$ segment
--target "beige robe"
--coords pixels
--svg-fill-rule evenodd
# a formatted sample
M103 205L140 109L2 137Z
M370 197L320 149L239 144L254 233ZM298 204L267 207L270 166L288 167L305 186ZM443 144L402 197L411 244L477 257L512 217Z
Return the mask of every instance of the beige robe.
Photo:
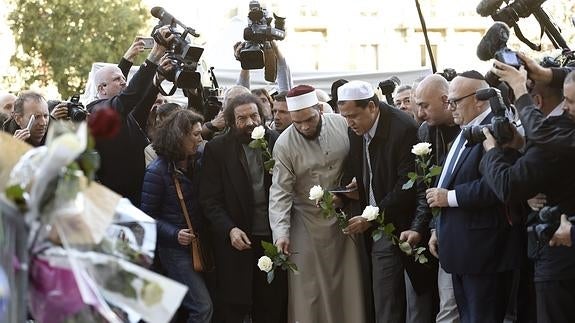
M345 160L349 150L346 120L337 114L323 114L320 136L314 140L306 140L292 125L282 133L276 142L273 153L276 164L273 171L272 184L270 189L269 218L274 240L287 235L290 239L290 250L296 253L289 258L298 266L299 274L288 273L289 292L288 309L288 323L365 323L364 297L362 282L359 249L351 238L343 234L335 219L325 219L313 201L308 199L310 187L320 184L325 190L339 186Z

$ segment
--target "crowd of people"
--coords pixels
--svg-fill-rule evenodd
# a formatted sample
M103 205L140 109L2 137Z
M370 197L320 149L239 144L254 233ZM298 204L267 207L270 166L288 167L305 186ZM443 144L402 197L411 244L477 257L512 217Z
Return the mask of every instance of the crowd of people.
M503 140L497 126L489 126L494 115L489 102L475 95L491 87L482 73L465 70L450 81L438 74L424 76L415 84L396 88L393 103L382 102L371 84L360 80L334 80L330 95L307 84L293 85L287 61L274 43L278 70L277 92L250 88L249 71L241 71L237 85L226 90L220 111L210 116L199 106L182 106L159 94L158 86L164 80L157 67L173 68L163 45L156 43L129 83L126 79L135 57L144 51L144 41L136 39L117 66L105 66L94 74L98 99L86 105L90 114L101 109L115 109L122 122L115 137L95 140L101 163L96 180L125 197L158 222L155 270L189 287L176 320L184 322L268 323L445 322L575 322L575 252L572 246L575 232L567 216L575 211L575 173L570 169L575 161L575 73L568 68L548 68L519 53L524 65L517 69L495 60L491 72L510 89L515 117L510 124L511 139ZM49 109L48 102L36 91L23 91L17 96L8 93L0 96L1 129L34 146L44 145L49 126L56 120L68 121L68 102L59 102ZM374 241L370 236L376 225L360 215L366 206L379 206L401 242L428 248L429 263L417 263L387 237ZM411 147L421 142L431 143L431 163L443 167L429 189L421 182L407 189L403 186L417 167ZM346 186L346 193L336 193L334 205L348 213L348 225L342 229L335 218L326 218L308 193L315 184L327 189ZM264 253L261 241L271 242L298 267L298 272L278 270L271 284L256 263ZM195 272L191 265L190 244L201 237L214 259L214 271ZM275 163L269 172L263 150L250 146L254 130L260 126ZM461 128L478 126L484 139L475 142ZM159 32L167 44L172 36L164 26ZM234 46L236 56L241 44Z

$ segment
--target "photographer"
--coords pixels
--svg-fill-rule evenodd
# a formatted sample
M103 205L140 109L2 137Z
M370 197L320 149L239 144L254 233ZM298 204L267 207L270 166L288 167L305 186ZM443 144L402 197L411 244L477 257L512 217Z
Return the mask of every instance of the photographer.
M575 117L575 86L573 82L575 80L575 76L567 77L573 69L567 67L561 68L546 68L541 66L532 59L521 53L516 53L524 63L526 67L521 66L519 70L498 61L494 61L494 67L490 70L502 81L507 82L512 89L516 98L516 106L527 137L535 143L556 151L562 151L575 152L575 122L565 122L558 126L550 124L545 118L542 112L536 108L531 97L528 94L526 83L527 74L532 81L554 88L563 88L563 94L565 98L565 105L564 109Z
M568 155L538 146L529 136L523 155L518 150L523 146L517 132L511 142L500 145L487 129L482 129L487 139L483 143L486 152L480 164L480 169L486 182L501 201L515 212L507 219L515 225L524 223L527 212L519 211L526 200L540 193L545 194L548 205L561 205L567 208L575 193L575 188L572 184L575 180L575 174L571 171L575 156ZM570 308L575 301L575 250L563 247L551 248L547 245L542 245L535 256L535 268L534 277L536 294L538 322L575 322L575 315ZM517 97L516 105L536 109L526 89L527 75L525 68L517 69L496 61L492 71L511 86ZM572 122L566 114L550 113L547 119L543 119L543 113L538 110L541 120L540 124L544 124L551 129L566 129ZM562 211L570 212L574 210L570 209Z
M99 99L87 105L88 111L93 112L99 109L113 109L120 115L121 121L120 131L116 137L110 139L96 138L96 146L101 158L101 165L97 174L98 180L104 185L127 198L136 206L140 205L141 188L145 169L144 149L149 143L145 133L146 124L149 112L157 97L158 91L154 79L160 60L163 68L170 68L172 63L167 59L161 59L167 49L162 45L155 43L145 62L143 63L127 85L124 72L129 70L129 59L143 47L138 39L131 47L120 64L124 69L124 71L117 66L106 66L97 71L95 77L95 82ZM163 26L158 31L167 44L173 39L174 35L168 36L168 26ZM156 79L162 77L156 75Z

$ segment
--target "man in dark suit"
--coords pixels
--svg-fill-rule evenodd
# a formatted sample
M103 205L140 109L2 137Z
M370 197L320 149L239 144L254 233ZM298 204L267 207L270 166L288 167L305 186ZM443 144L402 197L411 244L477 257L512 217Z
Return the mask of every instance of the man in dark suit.
M399 110L379 101L370 84L360 81L352 81L338 88L338 103L341 115L346 118L349 127L350 151L348 158L348 178L356 177L360 201L362 208L368 205L377 206L385 213L386 223L393 223L398 234L410 227L415 208L415 189L403 190L402 185L408 181L407 173L413 171L415 166L415 157L411 152L411 148L417 141L417 126L411 117ZM421 293L431 285L426 285L432 278L428 276L421 276L426 269L403 254L388 238L384 237L373 243L371 254L374 298L377 322L404 322L406 306L404 271L407 270L416 292ZM360 216L354 216L349 221L349 225L343 232L347 234L363 233L373 225Z
M241 323L250 315L253 322L285 322L287 306L287 279L284 271L278 269L272 284L267 285L266 274L258 269L257 264L258 258L264 254L261 244L261 240L272 242L271 230L269 225L268 210L269 188L271 184L271 175L264 167L265 158L261 150L249 147L252 131L258 126L263 125L261 100L251 94L236 96L229 103L223 113L230 131L211 140L205 148L200 189L200 199L205 215L211 226L215 257L217 282L215 300L216 316L221 315L220 322ZM268 141L271 150L277 138L277 132L266 129L264 138Z
M513 141L500 146L487 131L483 146L487 150L480 165L480 169L485 175L489 185L501 200L509 204L520 204L536 193L543 193L548 206L557 206L562 213L571 214L575 211L575 203L573 199L575 192L575 174L572 170L575 159L575 155L563 149L559 150L543 145L537 145L529 137L521 155L518 150L522 147ZM572 308L575 301L575 248L555 245L555 243L536 242L535 234L530 233L530 254L534 261L534 276L538 322L575 322L575 314ZM573 99L575 95L575 74L570 74L566 77L564 89L565 102L550 108L540 94L554 90L547 85L537 81L529 93L526 87L527 73L496 61L494 71L511 86L517 98L515 104L519 109L538 108L546 118L544 122L557 129L566 129L572 123L569 106L573 106Z
M440 264L445 271L452 274L454 294L462 322L502 322L505 316L507 305L509 301L513 271L519 268L521 259L521 236L519 226L511 226L503 205L489 187L479 171L479 164L483 155L483 148L480 144L470 145L460 133L449 150L437 187L427 190L427 199L430 207L442 207L441 213L436 224L438 235ZM478 101L474 95L476 91L489 87L482 75L474 70L461 74L452 80L449 89L448 102L456 124L469 126L489 123L492 115L487 101Z
M431 160L434 165L442 166L451 145L461 130L459 125L455 124L447 103L449 83L442 75L432 74L422 80L415 90L415 101L418 116L425 122L419 127L418 136L420 141L431 143ZM410 306L408 288L408 318L413 317L410 322L424 322L428 318L422 314L435 310L437 315L430 320L439 323L460 321L454 295L451 275L438 268L436 258L431 258L429 264L437 275L436 279L432 278L432 281L437 282L437 288L433 288L431 297L436 298L431 305L438 306L434 303L439 299L439 312L434 308L429 309L418 316L412 313L422 312L421 307L409 310ZM408 241L412 246L420 242L425 246L430 237L430 224L433 217L426 198L426 191L427 187L424 183L420 183L417 188L417 198L415 216L410 229L401 233L400 239ZM429 250L436 256L434 250ZM435 226L432 222L431 227Z

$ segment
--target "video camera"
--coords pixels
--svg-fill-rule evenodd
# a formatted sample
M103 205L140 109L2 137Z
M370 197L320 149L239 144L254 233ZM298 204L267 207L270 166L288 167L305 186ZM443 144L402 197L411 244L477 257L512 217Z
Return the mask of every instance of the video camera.
M160 91L163 95L173 95L176 88L191 89L201 87L200 73L196 72L199 60L203 52L203 48L192 46L187 39L188 35L199 37L195 30L185 25L176 19L161 7L154 7L151 10L151 15L159 19L158 25L153 30L151 34L155 41L167 48L168 57L172 60L174 67L171 71L167 71L159 67L157 71L168 80L174 83L171 92L167 94L160 87ZM168 44L159 33L159 28L165 25L169 25L170 33L175 36ZM184 30L181 33L176 27L179 26Z
M519 68L523 63L518 57L516 52L508 48L506 44L509 38L510 31L508 25L502 22L495 22L488 30L478 45L477 50L477 54L478 58L484 61L490 60L494 58L503 63Z
M541 31L547 35L555 48L565 49L569 48L565 40L561 35L560 31L550 19L546 12L540 6L547 0L516 0L512 2L509 0L505 0L506 5L500 8L504 0L481 0L476 9L477 13L484 17L491 16L494 21L499 21L504 23L508 26L513 27L516 35L520 40L534 50L541 51L541 45L536 45L527 39L522 33L517 23L520 18L525 18L533 15L541 27Z
M494 116L491 118L491 124L483 125L477 125L464 127L462 131L462 136L471 144L481 143L486 138L482 131L483 128L487 128L493 135L499 144L503 144L512 140L514 135L512 125L506 115L507 107L504 102L500 90L496 88L488 88L479 90L475 94L476 99L483 101L489 100L491 109Z
M378 88L381 90L382 94L386 97L387 103L393 106L394 104L393 100L392 95L395 90L401 83L400 79L397 76L393 76L389 78L380 82L379 81Z
M561 214L563 213L559 207L560 206L547 206L542 208L539 212L536 217L532 218L528 225L527 229L528 235L532 235L541 245L547 245L559 227L561 222ZM567 219L572 222L575 221L575 216L572 216Z
M262 8L258 1L252 0L249 4L249 11L248 16L249 20L248 25L244 30L243 37L245 41L244 47L240 50L239 57L242 69L248 70L251 69L260 69L267 65L264 53L266 51L272 50L270 41L275 40L283 40L285 37L285 19L274 14L272 18L267 16L267 10ZM274 27L271 27L271 23L275 18ZM272 63L275 65L275 61Z

